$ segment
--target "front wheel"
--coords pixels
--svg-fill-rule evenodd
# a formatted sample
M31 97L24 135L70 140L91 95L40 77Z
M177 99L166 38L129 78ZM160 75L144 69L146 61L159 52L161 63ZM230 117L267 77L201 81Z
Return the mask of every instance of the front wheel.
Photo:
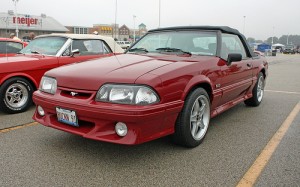
M249 106L259 106L262 101L264 93L264 91L265 81L264 76L262 72L261 71L258 75L258 78L256 83L252 91L253 96L252 97L252 98L245 100L244 103Z
M26 111L32 104L32 98L33 88L32 86L26 79L18 77L16 77L8 80L3 83L0 88L0 109L4 112L14 114L14 113L18 113Z
M188 147L195 147L199 145L203 140L207 132L210 120L210 100L208 95L206 91L202 88L198 88L191 92L185 101L184 106L177 119L175 126L175 132L173 136L175 143Z

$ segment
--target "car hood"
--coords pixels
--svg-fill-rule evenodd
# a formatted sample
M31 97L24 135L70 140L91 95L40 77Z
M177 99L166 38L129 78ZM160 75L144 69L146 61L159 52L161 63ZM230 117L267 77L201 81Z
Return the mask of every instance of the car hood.
M122 54L110 57L87 61L87 62L69 65L57 68L46 72L47 77L48 76L57 78L58 86L77 89L92 90L98 90L102 84L107 83L129 83L134 84L136 79L145 74L163 66L167 66L175 61L163 60L147 56L136 55L130 54Z

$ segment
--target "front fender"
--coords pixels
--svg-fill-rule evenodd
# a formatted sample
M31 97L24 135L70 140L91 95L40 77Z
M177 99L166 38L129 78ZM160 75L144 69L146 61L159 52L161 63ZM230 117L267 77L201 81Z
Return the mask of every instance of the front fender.
M31 76L27 74L23 73L13 73L6 75L0 79L0 85L1 85L7 80L14 77L22 77L27 79L33 83L35 85L32 85L36 87L34 88L38 88L38 84L35 79Z
M212 91L213 85L210 79L207 77L203 75L199 75L195 76L191 79L190 80L186 86L182 95L181 99L184 100L185 100L185 99L190 92L190 91L196 87L197 87L201 84L208 85L205 87L209 86L210 91Z

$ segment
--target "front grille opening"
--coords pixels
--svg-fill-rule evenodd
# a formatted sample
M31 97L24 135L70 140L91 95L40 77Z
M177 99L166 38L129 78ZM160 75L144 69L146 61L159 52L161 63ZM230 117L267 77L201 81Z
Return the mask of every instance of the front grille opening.
M91 97L92 94L90 93L78 92L72 91L62 90L61 93L62 96L70 98L82 99L86 99L90 97Z

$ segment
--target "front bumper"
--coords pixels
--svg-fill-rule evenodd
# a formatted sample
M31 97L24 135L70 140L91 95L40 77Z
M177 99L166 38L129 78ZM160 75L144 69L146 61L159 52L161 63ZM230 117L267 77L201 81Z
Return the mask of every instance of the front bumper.
M108 103L94 102L94 94L88 99L80 99L69 97L65 97L59 94L51 95L38 91L33 93L33 100L37 106L41 106L45 112L45 116L40 116L36 110L33 119L44 125L75 134L91 139L121 144L131 145L138 144L174 133L174 127L178 114L181 110L183 105L183 101L177 101L172 103L142 106L121 105ZM79 127L74 127L57 121L56 107L72 110L76 112L79 124ZM118 136L115 131L115 124L118 122L122 122L126 124L128 129L127 135L123 137Z

